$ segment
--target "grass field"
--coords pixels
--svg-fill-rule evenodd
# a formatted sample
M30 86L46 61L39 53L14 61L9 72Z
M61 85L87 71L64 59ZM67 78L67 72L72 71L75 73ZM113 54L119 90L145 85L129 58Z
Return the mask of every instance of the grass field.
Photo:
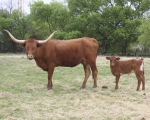
M0 57L0 119L5 120L150 120L150 58L144 58L145 62L145 68L146 90L144 91L141 90L136 92L137 82L136 78L134 74L121 76L118 91L114 90L115 84L115 77L111 74L109 66L109 61L105 60L105 56L98 56L97 60L98 74L98 87L93 89L93 81L91 75L88 81L85 89L79 89L82 84L84 77L84 73L82 65L73 68L59 67L55 68L53 79L53 89L48 91L46 90L47 80L47 73L41 69L37 67L35 62L27 60L25 55L6 55L2 54ZM105 84L109 89L101 89ZM126 57L120 57L124 60L126 59L131 59Z

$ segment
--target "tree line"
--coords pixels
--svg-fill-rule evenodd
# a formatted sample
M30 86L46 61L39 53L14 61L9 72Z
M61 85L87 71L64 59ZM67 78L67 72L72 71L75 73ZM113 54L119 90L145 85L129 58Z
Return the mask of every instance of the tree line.
M117 53L115 54L125 55L131 53L137 54L138 50L140 50L144 53L149 53L150 42L149 37L150 25L149 12L150 4L150 0L66 0L66 4L54 1L46 4L42 1L38 1L30 4L30 14L24 13L17 9L13 9L11 13L9 10L3 8L3 6L0 7L0 52L21 52L22 50L21 48L10 40L9 35L1 30L5 29L9 30L17 39L26 39L32 35L39 39L44 39L48 37L53 31L59 31L54 35L54 39L63 39L65 40L87 36L88 37L94 37L98 42L100 46L100 51L99 49L100 54L112 54Z

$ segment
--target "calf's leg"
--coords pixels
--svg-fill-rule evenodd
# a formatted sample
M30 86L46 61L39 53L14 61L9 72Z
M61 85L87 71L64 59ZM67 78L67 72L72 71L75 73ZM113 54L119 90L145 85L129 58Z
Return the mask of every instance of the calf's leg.
M117 91L118 87L118 83L120 78L120 75L117 75L116 78L116 84L115 88Z
M138 92L139 90L140 86L142 79L141 81L142 76L141 78L141 73L139 72L137 72L135 73L138 81L137 90Z
M145 90L145 77L143 72L141 73L142 85L142 90Z
M145 90L145 81L144 72L142 71L136 71L135 73L138 81L137 90L137 92L140 88L140 85L142 81L142 90Z
M91 70L90 72L90 67L88 63L85 61L82 62L84 68L85 76L82 86L81 85L80 89L85 88L86 83L89 77Z

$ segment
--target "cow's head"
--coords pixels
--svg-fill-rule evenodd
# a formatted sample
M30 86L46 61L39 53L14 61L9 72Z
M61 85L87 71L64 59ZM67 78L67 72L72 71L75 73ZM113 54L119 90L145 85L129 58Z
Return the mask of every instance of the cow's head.
M6 31L9 35L10 37L14 42L19 43L20 47L22 47L26 49L27 58L30 60L32 60L34 58L35 52L38 47L42 46L42 44L48 42L50 39L51 41L51 39L53 36L57 31L53 32L46 40L38 40L31 38L30 38L26 40L19 40L14 37L8 30L3 30Z
M117 60L121 60L120 59L119 57L112 56L110 57L106 57L107 60L110 60L110 66L115 66Z

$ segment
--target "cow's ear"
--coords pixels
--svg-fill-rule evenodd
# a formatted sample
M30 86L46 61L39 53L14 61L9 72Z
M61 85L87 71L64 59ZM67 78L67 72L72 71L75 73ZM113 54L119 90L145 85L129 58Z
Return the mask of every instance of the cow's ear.
M19 46L23 48L27 45L24 43L20 43Z
M110 57L106 57L107 60L110 60Z
M116 60L120 60L120 57L117 57Z
M37 48L42 46L42 44L37 44Z

